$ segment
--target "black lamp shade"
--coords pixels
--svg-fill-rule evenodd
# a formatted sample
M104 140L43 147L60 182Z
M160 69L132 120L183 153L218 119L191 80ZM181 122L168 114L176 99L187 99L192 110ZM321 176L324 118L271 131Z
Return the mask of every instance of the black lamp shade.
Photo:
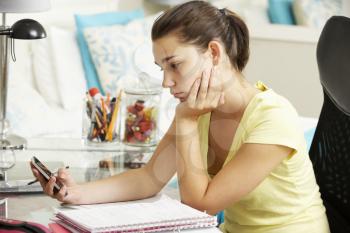
M36 21L32 19L21 19L13 24L11 29L11 33L10 37L16 39L22 39L26 40L31 39L41 39L46 37L46 32L42 25Z

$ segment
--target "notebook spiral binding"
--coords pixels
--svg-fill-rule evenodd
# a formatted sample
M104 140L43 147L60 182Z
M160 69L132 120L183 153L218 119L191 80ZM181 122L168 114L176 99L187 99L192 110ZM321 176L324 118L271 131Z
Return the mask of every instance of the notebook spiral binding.
M177 219L176 220L160 221L150 223L136 224L138 225L132 224L121 225L116 228L108 226L109 227L101 227L97 229L95 228L96 232L105 232L118 233L129 232L146 233L167 231L171 231L174 233L180 233L184 229L204 228L209 227L215 227L217 224L216 218L201 217L197 218L190 218L185 220ZM76 229L81 230L84 232L89 232L89 230L83 226L79 226L73 222L67 219L61 218L57 216L60 220Z
M125 232L130 232L147 233L152 232L171 231L175 233L179 233L183 229L203 228L216 226L217 222L214 219L206 217L200 217L198 218L190 218L185 220L181 219L170 220L166 221L160 221L148 223L138 224L137 225L133 224L121 225L117 228L111 227L101 227L96 230L99 232L107 232L105 231L118 233ZM84 229L87 230L89 229Z

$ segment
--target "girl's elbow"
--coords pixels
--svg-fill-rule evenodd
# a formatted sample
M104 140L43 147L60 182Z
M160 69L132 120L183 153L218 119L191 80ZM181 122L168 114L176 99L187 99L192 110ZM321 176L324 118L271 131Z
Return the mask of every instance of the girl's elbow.
M220 210L202 200L195 201L193 200L186 200L182 199L181 201L182 203L198 210L206 213L210 215L216 215Z

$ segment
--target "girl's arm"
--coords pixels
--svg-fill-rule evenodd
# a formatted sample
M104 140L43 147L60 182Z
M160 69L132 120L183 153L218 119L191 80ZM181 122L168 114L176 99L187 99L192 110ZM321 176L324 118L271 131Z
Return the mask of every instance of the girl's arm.
M177 161L179 182L181 199L184 203L213 215L239 200L257 187L282 160L292 153L293 149L284 146L261 144L243 144L236 154L234 158L223 167L217 175L210 181L207 174L200 152L198 131L196 130L197 124L196 122L177 120L177 131L179 134L176 139L177 145Z
M38 173L34 167L33 173L39 180L43 188L45 193L63 202L77 204L86 204L110 202L123 201L147 198L158 193L176 172L175 155L175 137L174 139L175 126L174 121L165 136L162 139L156 149L152 157L145 167L130 170L114 176L100 180L81 184L75 184L74 180L71 178L68 171L64 169L60 169L57 179L61 181L64 185L58 194L53 194L53 185L57 178L53 177L47 183Z
M111 202L132 200L141 199L153 196L159 192L172 177L176 173L175 154L175 139L174 137L175 125L173 122L167 133L161 140L149 162L143 168L129 170L118 175L97 181L83 184L84 185L79 186L81 193L86 194L81 196L80 203L92 203Z
M282 160L292 153L293 149L288 147L270 144L257 144L251 143L243 144L230 162L226 164L212 180L209 179L200 151L200 141L198 129L198 116L204 113L211 111L224 102L219 90L215 90L215 86L208 73L204 73L200 81L197 80L192 87L191 92L187 100L179 105L176 110L176 146L177 148L176 159L181 198L181 201L199 210L206 210L209 214L214 214L239 200L250 192L261 183L275 167L282 162Z

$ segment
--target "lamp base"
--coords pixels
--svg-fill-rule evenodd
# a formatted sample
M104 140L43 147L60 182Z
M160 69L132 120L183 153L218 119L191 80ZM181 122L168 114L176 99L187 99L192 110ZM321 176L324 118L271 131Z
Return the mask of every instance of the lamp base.
M5 150L9 149L14 150L21 150L25 149L27 145L27 141L25 138L12 134L7 134L5 139L0 139L0 149Z

